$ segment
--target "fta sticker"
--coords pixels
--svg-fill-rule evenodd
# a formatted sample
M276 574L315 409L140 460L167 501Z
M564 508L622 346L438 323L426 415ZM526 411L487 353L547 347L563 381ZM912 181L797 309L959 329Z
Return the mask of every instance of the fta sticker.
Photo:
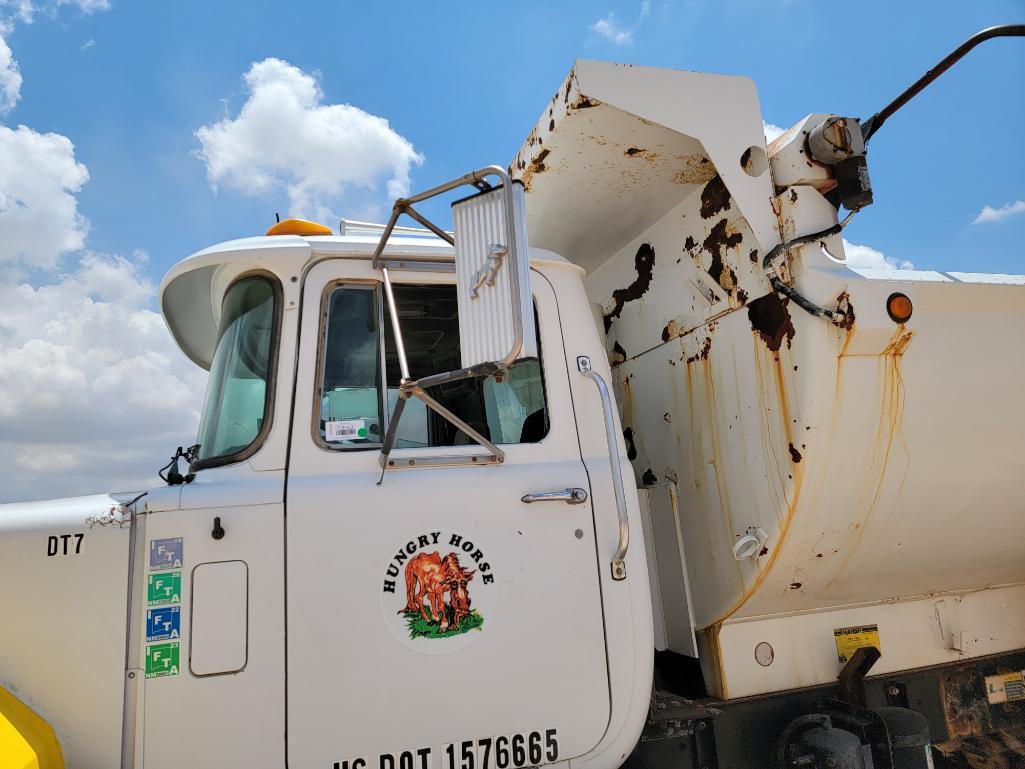
M173 640L180 638L180 606L169 606L163 608L151 609L147 610L146 634L146 642Z
M182 568L183 562L183 541L181 537L173 538L152 540L150 554L150 569L154 571L161 570Z
M839 662L843 664L847 663L858 648L872 646L881 651L880 637L877 625L860 626L834 629L833 633Z
M325 423L325 439L328 441L333 441L363 439L367 437L367 431L364 419L352 420L329 421Z
M153 678L179 675L180 669L180 649L178 641L153 645L146 648L145 675L147 679Z
M147 606L155 606L181 603L181 571L173 571L150 574L148 578L147 593Z

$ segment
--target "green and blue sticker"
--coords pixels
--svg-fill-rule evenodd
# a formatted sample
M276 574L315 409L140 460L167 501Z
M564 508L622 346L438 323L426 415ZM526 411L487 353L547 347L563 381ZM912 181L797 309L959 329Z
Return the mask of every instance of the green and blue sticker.
M149 571L147 586L147 607L146 614L145 637L147 645L145 651L145 675L146 679L180 675L180 665L182 569L184 558L183 537L168 538L150 540Z
M157 606L169 604L179 604L181 600L181 571L151 573L148 578L147 591L147 606Z
M146 636L147 642L175 640L180 639L180 606L167 606L161 608L147 609Z
M180 647L178 642L170 642L151 645L146 648L145 675L146 679L178 675L180 671Z

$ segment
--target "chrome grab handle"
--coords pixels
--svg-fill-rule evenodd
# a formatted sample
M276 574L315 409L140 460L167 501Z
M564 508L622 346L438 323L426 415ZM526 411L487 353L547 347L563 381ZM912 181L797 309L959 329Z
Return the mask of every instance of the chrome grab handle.
M560 491L528 493L521 498L521 502L528 503L555 501L559 501L574 505L581 504L587 500L588 496L586 491L581 488L568 488Z
M607 441L617 507L619 527L619 543L611 563L612 578L617 581L626 579L625 560L629 544L629 520L622 478L622 471L618 445L618 439L613 414L613 406L608 387L602 377L592 370L589 356L577 356L578 370L593 381L598 388L602 403Z

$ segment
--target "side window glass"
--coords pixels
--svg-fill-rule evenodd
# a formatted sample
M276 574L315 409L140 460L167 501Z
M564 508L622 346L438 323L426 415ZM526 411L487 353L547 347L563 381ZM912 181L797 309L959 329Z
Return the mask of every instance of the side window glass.
M429 394L495 444L528 443L538 442L546 436L549 428L541 360L524 360L514 364L501 382L494 377L454 382L431 389ZM395 285L394 290L411 376L415 379L460 368L460 356L456 288L450 285L430 286ZM401 420L397 447L424 447L474 444L471 439L416 399L410 399ZM390 413L397 396L400 375L390 320L384 322L386 338L386 377Z
M390 320L379 287L368 285L341 285L331 290L324 305L320 389L319 439L328 448L379 448L398 397L400 373ZM454 382L430 389L429 395L496 444L535 443L546 437L549 425L541 360L524 360L515 364L501 381L494 377ZM458 369L461 363L455 286L393 286L411 375L414 379ZM396 448L422 448L474 444L471 439L416 398L408 400L397 431Z
M528 443L540 441L548 432L546 405L540 361L526 360L513 365L504 381L498 382L493 376L483 380L483 392L490 439L495 443Z
M320 397L319 435L322 441L332 447L357 447L381 443L383 434L380 394L381 368L380 307L376 285L345 285L333 289L329 295L323 320L325 326Z

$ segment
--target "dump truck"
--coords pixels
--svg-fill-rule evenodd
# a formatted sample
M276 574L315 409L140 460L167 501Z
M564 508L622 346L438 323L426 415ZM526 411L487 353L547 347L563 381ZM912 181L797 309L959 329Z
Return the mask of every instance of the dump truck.
M558 88L508 167L488 166L397 202L386 225L281 220L266 233L205 248L175 265L160 284L159 308L180 351L210 375L195 446L179 449L151 490L0 506L0 766L83 769L519 769L544 765L594 769L869 769L1016 765L1025 723L1025 526L1022 379L1025 374L1025 276L863 269L847 264L842 229L873 197L865 143L900 106L983 38L1025 34L1022 26L983 31L870 120L814 112L767 145L755 85L745 78L579 60ZM452 221L439 225L421 211L449 198Z

